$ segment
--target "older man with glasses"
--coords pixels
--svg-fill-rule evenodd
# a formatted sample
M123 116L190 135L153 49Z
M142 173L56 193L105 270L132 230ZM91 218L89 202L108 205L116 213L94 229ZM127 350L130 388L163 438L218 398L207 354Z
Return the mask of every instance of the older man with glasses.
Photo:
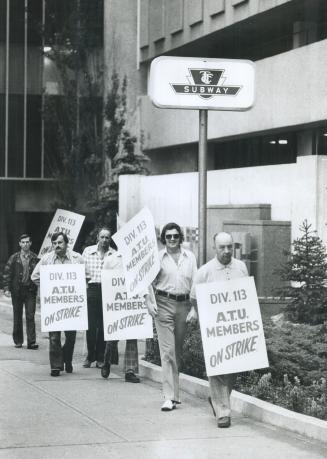
M180 225L173 223L169 223L162 228L161 241L165 248L159 252L160 262L160 270L154 284L157 306L148 297L147 301L149 312L154 319L158 335L160 353L162 365L163 390L164 402L161 408L162 411L172 411L180 403L179 392L179 370L181 355L186 329L186 322L193 317L194 311L190 311L190 303L189 294L197 269L195 255L181 246L184 238Z

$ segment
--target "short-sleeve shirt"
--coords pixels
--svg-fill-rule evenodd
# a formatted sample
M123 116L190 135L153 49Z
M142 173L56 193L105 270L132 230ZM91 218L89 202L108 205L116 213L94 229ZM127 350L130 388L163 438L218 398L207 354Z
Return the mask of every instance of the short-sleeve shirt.
M114 253L113 249L109 248L109 250L105 253L103 258L100 257L97 250L98 246L94 245L85 248L82 255L85 262L86 268L86 276L89 283L101 283L101 271L103 268L106 257L110 254Z
M177 295L182 294L189 294L197 271L196 259L194 253L181 247L181 253L177 263L174 260L165 248L159 252L160 270L155 280L153 285L155 289L160 290Z
M225 281L229 280L248 276L248 271L246 266L244 262L240 260L233 258L228 265L224 265L218 261L217 256L207 263L200 268L197 273L190 293L191 298L196 299L195 285L203 283L215 282L220 281Z

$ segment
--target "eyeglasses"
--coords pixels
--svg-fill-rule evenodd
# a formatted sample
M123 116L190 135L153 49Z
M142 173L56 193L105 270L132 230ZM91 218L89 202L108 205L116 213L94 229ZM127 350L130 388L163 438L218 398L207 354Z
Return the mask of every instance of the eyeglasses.
M165 239L169 240L173 239L177 239L176 240L180 238L179 234L169 234L165 236Z

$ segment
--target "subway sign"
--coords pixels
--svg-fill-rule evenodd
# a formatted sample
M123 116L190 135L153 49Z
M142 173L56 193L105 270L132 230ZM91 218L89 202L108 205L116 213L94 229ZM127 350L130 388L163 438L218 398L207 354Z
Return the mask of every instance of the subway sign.
M215 110L248 110L254 105L255 73L255 67L253 62L246 60L215 59L162 56L152 60L150 71L149 96L155 106L162 108L204 109Z

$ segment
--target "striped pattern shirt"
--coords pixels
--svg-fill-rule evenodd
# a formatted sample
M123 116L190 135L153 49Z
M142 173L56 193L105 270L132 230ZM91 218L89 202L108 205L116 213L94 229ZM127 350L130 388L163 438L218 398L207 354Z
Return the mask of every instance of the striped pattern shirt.
M83 252L82 256L84 260L86 269L86 276L89 283L101 283L101 270L103 269L105 258L116 252L110 248L104 255L102 259L97 249L98 247L97 245L93 245L85 248Z

